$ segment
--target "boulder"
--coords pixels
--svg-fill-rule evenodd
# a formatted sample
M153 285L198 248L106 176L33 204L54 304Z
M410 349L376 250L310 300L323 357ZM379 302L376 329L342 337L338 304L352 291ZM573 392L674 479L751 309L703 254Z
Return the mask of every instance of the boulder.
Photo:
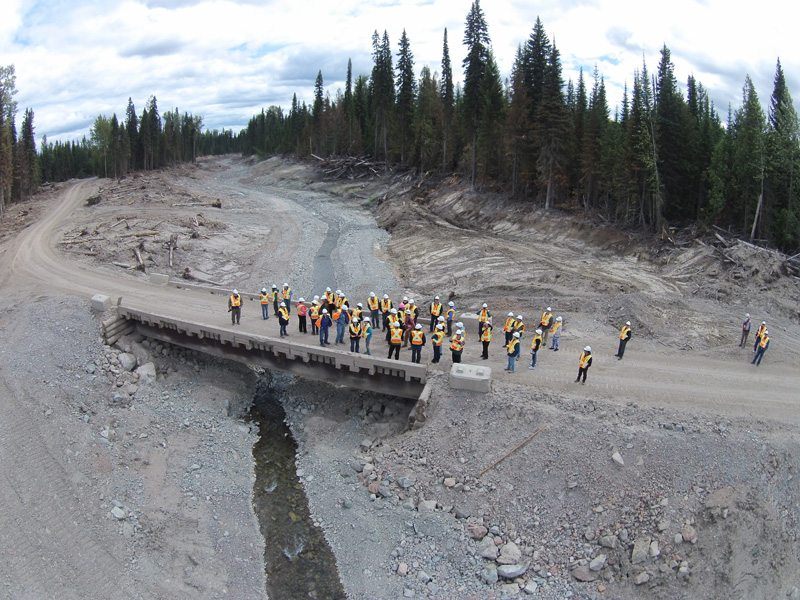
M156 369L155 365L151 362L142 365L136 369L136 372L139 376L138 382L140 386L147 385L155 382L156 378Z
M498 576L508 579L514 579L524 574L527 570L527 566L519 564L508 564L504 565L500 565L497 569Z

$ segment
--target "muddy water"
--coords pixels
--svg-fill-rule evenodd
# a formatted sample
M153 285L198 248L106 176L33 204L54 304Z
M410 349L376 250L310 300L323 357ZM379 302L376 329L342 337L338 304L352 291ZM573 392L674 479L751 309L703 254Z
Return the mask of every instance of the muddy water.
M296 444L285 422L285 414L267 379L263 377L258 384L250 416L260 427L260 438L253 450L256 467L256 480L254 494L254 506L265 541L265 565L268 595L271 600L310 599L337 600L346 598L339 577L334 556L320 529L313 524L304 490L298 481L295 468Z

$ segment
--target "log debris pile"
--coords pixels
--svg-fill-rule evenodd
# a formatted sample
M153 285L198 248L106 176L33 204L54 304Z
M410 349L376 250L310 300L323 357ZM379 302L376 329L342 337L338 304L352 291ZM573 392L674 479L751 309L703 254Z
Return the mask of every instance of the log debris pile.
M353 157L353 156L329 158L322 158L312 154L312 157L319 161L326 179L346 179L351 180L380 175L385 172L385 163L380 161L374 161L365 157Z

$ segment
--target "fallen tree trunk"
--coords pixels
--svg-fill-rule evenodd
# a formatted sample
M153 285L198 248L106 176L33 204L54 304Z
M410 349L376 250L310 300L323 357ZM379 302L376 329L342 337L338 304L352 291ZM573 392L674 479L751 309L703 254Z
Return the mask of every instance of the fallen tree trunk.
M137 247L133 249L133 251L137 261L139 270L144 271L142 272L146 273L146 269L145 264L141 255L141 253L138 247Z

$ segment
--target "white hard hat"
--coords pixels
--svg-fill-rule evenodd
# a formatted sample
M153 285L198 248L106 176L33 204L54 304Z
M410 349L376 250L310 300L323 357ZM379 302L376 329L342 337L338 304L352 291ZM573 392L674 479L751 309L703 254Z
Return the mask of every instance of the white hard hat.
M584 351L591 352L591 348L590 346L586 346L585 348L584 346Z
M460 329L463 327L463 323L459 321L459 322L456 323L456 327Z
M343 292L339 289L337 289L335 293L338 295L341 295L342 293Z
M461 329L457 329L455 333L457 334L455 335L460 335L464 332Z
M750 314L748 313L745 314L746 318L750 318Z
M363 304L361 303L357 303L357 307L363 308Z
M560 321L558 322L562 321L562 317L560 316L559 315L556 319L556 321Z
M264 286L261 290L262 293L266 293L267 292L267 288L265 287Z
M518 338L522 337L521 336L521 333L519 332L514 332L513 337Z
M388 294L384 294L383 297L385 299L389 299L389 298Z
M443 322L445 321L445 317L440 315L437 319L437 321L442 322Z
M330 292L332 291L330 287L326 287L326 292Z
M514 313L513 312L509 312L507 316L509 317L513 317L514 315Z
M520 314L518 314L516 318L519 320L522 320L523 318L524 317Z
M284 307L286 306L285 302L281 302L279 305L279 306Z
M483 303L482 306L482 308L486 308L488 307L487 303Z
M370 292L370 297L375 297L375 293L374 292Z
M288 287L288 283L284 283L283 286L284 287Z
M298 302L301 303L303 303L305 301L303 297L302 297L300 298L299 298Z
M417 324L415 328L418 329L422 329L422 325L421 324Z
M769 333L766 329L764 332L764 335L768 335Z
M436 329L439 330L443 330L444 328L444 326L440 324L436 326Z
M233 295L238 295L238 291L237 289L233 289L232 292Z
M408 300L408 297L406 296L405 296L401 299L405 302L409 301Z
M397 309L393 308L390 310L391 315L392 314L397 314Z
M629 322L628 320L626 323L627 326L630 326L631 324L630 320Z
M353 323L357 323L359 322L359 318L357 317L353 317L352 320Z
M410 309L406 309L405 312L405 314L411 314L411 310Z
M413 299L410 299L409 302L409 304L413 304L415 303Z
M437 294L435 297L434 295L434 300L439 300L440 298Z
M540 335L543 333L541 329L536 329L536 331L535 332Z
M546 310L548 311L548 312L552 310L552 309L549 305Z
M762 321L762 325L766 325L766 321Z
M319 303L318 300L314 299L316 300L312 300L312 304L317 304Z
M323 314L327 314L328 312L328 310L327 309L323 309L322 312Z
M454 303L453 301L449 301L448 304L450 307L454 307Z
M276 284L272 284L272 286L270 286L274 289L277 289L277 285Z
M315 295L313 299L314 301L315 299L315 301L320 299L320 296L319 295Z

